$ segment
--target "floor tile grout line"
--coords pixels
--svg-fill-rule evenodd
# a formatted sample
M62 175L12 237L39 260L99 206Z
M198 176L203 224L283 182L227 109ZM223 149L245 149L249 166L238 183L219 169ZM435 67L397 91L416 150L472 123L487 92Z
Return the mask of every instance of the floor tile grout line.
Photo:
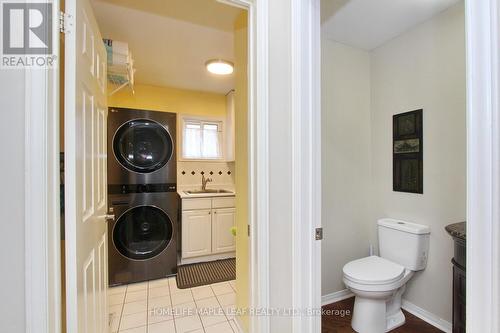
M195 302L196 311L196 315L197 315L202 327L203 332L205 332L205 327L202 320L201 321L201 317L198 310L198 305L195 299L194 300L194 295L192 291L192 288L189 288L190 293L191 291L191 296L193 299L194 304Z
M179 306L193 302L197 310L196 314L201 324L201 329L206 333L206 328L227 322L230 326L231 330L234 331L230 321L235 319L229 319L219 299L219 296L227 295L234 292L236 295L236 291L227 280L233 292L223 293L219 295L216 294L213 288L213 284L206 285L212 292L214 296L209 296L198 299L194 298L193 288L187 288L191 295L192 301L180 303L175 306ZM206 327L205 326L198 311L198 302L214 297L220 309L222 309L225 320ZM150 290L151 288L150 281L146 281L146 324L145 326L146 332L149 332L149 306L151 297ZM138 292L142 290L135 290L133 291L129 290L129 285L126 286L121 305L121 309L119 318L118 333L120 333L120 331L124 314L124 308L127 303L125 302L128 293ZM170 306L173 310L172 289L173 288L170 284L170 279L173 279L176 284L175 278L167 278L167 285L169 292L168 298L170 302ZM172 313L172 318L174 326L175 332L177 332L176 318ZM196 331L199 329L194 329L185 333ZM140 312L130 313L129 315L140 313ZM178 318L185 317L182 316Z
M124 304L125 294L126 296L126 291L128 287L129 286L126 286L123 298L123 300L121 305L121 309L119 313L118 320L118 324L117 331L115 332L119 332L119 327L121 323L121 317L123 312ZM109 312L109 307L108 310ZM109 290L109 287L108 288Z
M229 318L227 317L226 312L222 306L222 304L221 304L219 299L216 294L216 300L218 303L223 312L224 315L230 327L233 332L234 333L234 331L232 327L229 322Z
M225 314L224 310L223 310L217 297L215 294L211 285L207 285L212 289L213 294L214 292L215 298L216 300L223 312L227 322L229 323L227 316ZM200 319L204 332L206 332L204 323L203 322L200 317ZM221 323L223 322L219 322L212 325L206 327L209 327L214 326ZM195 299L195 304L198 310L198 305ZM202 299L198 300L201 301ZM232 331L232 326L231 329ZM234 333L234 331L232 332Z
M125 289L125 292L122 301L122 309L120 315L118 327L117 332L119 333L120 331L121 322L123 314L125 303L126 296L128 291L128 284Z
M175 319L175 314L173 312L174 311L173 307L172 296L172 292L170 284L170 280L167 279L167 284L169 291L170 308L172 309L172 319L174 324L174 331L177 332L177 325ZM175 278L174 276L174 281L176 284Z

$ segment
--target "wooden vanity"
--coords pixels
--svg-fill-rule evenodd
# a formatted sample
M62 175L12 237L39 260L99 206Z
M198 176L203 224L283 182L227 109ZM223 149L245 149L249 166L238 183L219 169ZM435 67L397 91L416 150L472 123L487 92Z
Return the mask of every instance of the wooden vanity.
M451 224L445 227L446 230L454 240L454 256L452 260L453 266L453 333L465 333L466 324L466 222L461 222L459 223Z

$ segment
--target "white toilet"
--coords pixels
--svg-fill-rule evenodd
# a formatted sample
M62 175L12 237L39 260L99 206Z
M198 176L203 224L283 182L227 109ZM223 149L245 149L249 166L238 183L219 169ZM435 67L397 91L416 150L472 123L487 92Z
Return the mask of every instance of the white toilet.
M387 332L404 324L405 318L401 310L401 297L405 290L406 284L416 271L423 270L426 266L428 251L430 230L428 226L393 219L386 218L378 220L379 256L371 256L349 262L343 267L343 280L345 284L355 295L355 302L351 326L358 333L378 333Z

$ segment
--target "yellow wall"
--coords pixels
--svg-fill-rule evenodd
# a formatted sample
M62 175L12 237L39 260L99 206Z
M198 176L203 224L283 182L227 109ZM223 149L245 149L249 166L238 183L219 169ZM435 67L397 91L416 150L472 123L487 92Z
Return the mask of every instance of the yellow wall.
M187 90L175 88L146 85L134 85L135 94L127 87L108 97L108 107L118 107L156 111L160 111L199 116L222 117L226 118L226 99L225 94L221 94L206 92ZM178 128L177 133L177 152L180 152L180 141L179 136L182 134ZM109 90L114 89L108 85Z
M226 116L226 100L224 94L195 91L166 87L162 87L146 85L134 85L135 94L133 94L129 88L124 88L108 98L108 106L115 107L133 108L157 111L161 111L194 115Z
M237 304L238 308L248 308L249 304L249 254L248 247L249 245L247 232L248 218L248 114L247 55L248 44L247 31L247 13L245 12L240 15L235 23L234 43L235 51L235 76L236 80L235 91L235 161L235 173L236 201L236 223L237 227L236 246L236 268ZM247 315L240 318L245 331L248 331L249 324Z

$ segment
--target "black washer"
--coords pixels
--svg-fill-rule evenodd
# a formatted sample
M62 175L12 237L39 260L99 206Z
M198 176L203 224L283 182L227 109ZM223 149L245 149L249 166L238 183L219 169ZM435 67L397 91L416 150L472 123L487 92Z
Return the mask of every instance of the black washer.
M148 119L134 119L123 124L116 132L113 142L113 150L116 158L121 165L129 170L140 173L150 173L159 170L168 162L172 155L173 151L173 142L171 137L167 130L160 124L155 121Z
M172 222L166 213L154 206L139 206L131 209L126 212L118 219L113 230L113 241L116 248L121 254L127 258L138 260L145 260L153 258L162 252L169 244L172 238L173 232L173 227Z

